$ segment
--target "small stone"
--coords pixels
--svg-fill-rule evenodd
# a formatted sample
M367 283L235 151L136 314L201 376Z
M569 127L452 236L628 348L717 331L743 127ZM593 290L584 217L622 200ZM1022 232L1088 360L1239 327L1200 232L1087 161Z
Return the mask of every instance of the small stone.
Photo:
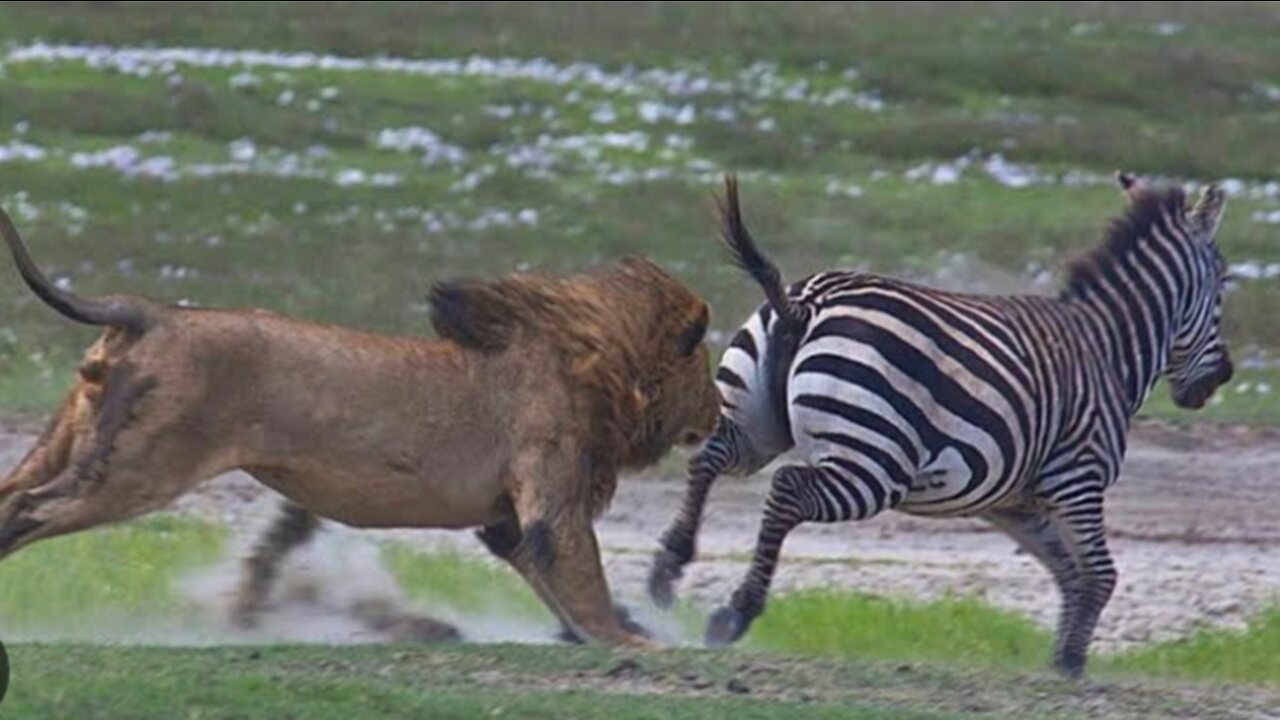
M736 694L749 694L751 691L749 687L734 677L726 683L726 690L731 693Z
M604 673L604 676L610 678L618 678L630 676L635 674L641 669L639 664L634 659L628 658L622 660Z
M1210 605L1206 609L1206 613L1212 616L1219 616L1231 614L1239 611L1241 607L1239 601L1227 599L1223 601L1217 602Z

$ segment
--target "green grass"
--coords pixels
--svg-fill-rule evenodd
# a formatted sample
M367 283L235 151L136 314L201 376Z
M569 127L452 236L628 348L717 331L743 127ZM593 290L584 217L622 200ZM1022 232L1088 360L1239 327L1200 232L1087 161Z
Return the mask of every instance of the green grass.
M210 629L177 597L175 583L186 574L220 560L226 531L219 527L185 520L159 518L36 544L0 564L0 629L9 641L16 637L96 637L117 623L135 623L140 629L186 625ZM776 595L735 655L754 650L782 660L822 656L877 663L922 663L933 668L986 668L988 672L1041 671L1049 665L1050 634L1020 615L992 608L976 599L948 598L926 603L833 590L814 590ZM1246 631L1203 629L1187 638L1094 657L1090 671L1098 678L1138 677L1280 685L1280 608L1257 616ZM396 542L384 546L382 559L409 597L426 608L446 606L469 613L552 624L551 617L521 580L509 569L453 553L423 553ZM105 717L149 717L149 704L167 693L188 693L231 717L244 706L227 699L239 693L259 698L263 708L282 708L303 698L346 696L348 690L334 689L335 696L312 691L314 678L305 677L324 655L314 650L302 675L272 673L264 683L240 650L214 651L210 657L234 660L216 682L189 688L206 660L140 681L104 707ZM504 694L432 693L429 699L394 685L369 687L363 680L349 688L351 696L400 711L462 712L503 706L534 715L574 703L571 695L532 700ZM80 683L75 693L28 689L27 701L54 716L80 716L78 710L98 702L128 678L106 673ZM59 645L26 647L38 656L64 657L54 666L73 665L100 650ZM682 606L675 619L692 637L701 631L706 611ZM566 648L566 657L541 656L531 664L566 672L573 669L576 656ZM139 651L146 661L127 675L146 671L147 663L169 664L158 656ZM335 675L313 687L345 687ZM501 650L502 655L540 652L531 648ZM628 718L626 704L614 710ZM15 678L15 695L24 684ZM339 697L334 709L347 707Z
M214 718L280 717L335 718L396 718L400 717L465 718L505 715L526 718L613 718L632 719L688 716L695 705L698 717L803 717L799 709L780 704L717 699L695 703L680 699L601 696L582 692L519 693L497 688L443 687L429 679L385 678L385 668L362 668L363 672L334 673L324 657L312 651L277 649L265 651L266 661L247 660L245 651L208 652L117 650L108 654L88 648L50 648L20 647L13 653L15 666L28 672L16 675L6 717L171 718L175 700L180 699L187 717ZM873 719L891 717L886 712L855 712L850 717ZM818 709L816 717L838 717L833 708ZM378 652L362 648L350 653L367 657ZM128 694L118 692L123 685L131 689ZM940 716L920 714L920 718Z
M1280 697L1268 689L1237 686L1228 691L1141 680L1092 679L1087 690L1041 672L842 660L838 658L783 658L738 650L719 652L681 650L631 655L594 648L501 645L422 648L401 646L214 648L195 649L18 644L11 647L13 682L4 706L5 718L71 717L101 720L185 717L242 719L300 717L317 719L419 717L444 718L504 717L627 720L743 718L848 718L854 720L959 718L1111 718L1194 717L1209 720L1266 715Z
M817 3L798 8L786 3L580 3L569 13L553 4L485 3L380 4L370 7L333 2L325 13L297 4L196 3L177 7L125 2L86 10L7 3L0 24L15 39L146 44L163 37L169 44L329 51L347 55L465 56L475 54L591 61L607 66L697 63L728 73L765 57L791 76L810 77L822 87L821 66L836 74L852 66L890 102L908 106L910 111L870 118L857 113L804 113L794 119L795 128L814 139L811 147L796 147L795 134L778 134L786 141L750 136L739 147L775 164L830 161L827 147L848 141L857 153L889 159L954 156L975 147L1011 152L1028 160L1094 165L1120 163L1143 171L1268 177L1275 170L1272 106L1253 86L1276 81L1277 52L1270 40L1280 23L1274 13L1246 3L1227 3L1213 14L1185 7L1102 9L1066 3L1030 6L988 4L887 6L862 3ZM446 95L423 118L447 117L457 99ZM1163 21L1181 25L1175 37L1162 37L1152 29ZM169 115L169 103L153 102L151 117ZM39 97L24 102L59 110L57 101ZM110 127L132 130L140 120L114 120ZM263 123L263 132L272 133L277 123ZM206 123L200 113L189 123Z
M786 593L771 600L767 612L754 625L745 643L757 649L805 655L829 655L885 661L919 661L972 666L1022 668L1046 666L1050 657L1052 636L1022 616L993 608L976 599L950 598L921 603L835 590ZM1090 668L1093 675L1127 675L1280 685L1280 607L1259 613L1244 631L1204 628L1185 638L1153 644L1113 654L1094 654Z
M1130 673L1204 680L1256 683L1280 684L1280 608L1273 608L1254 618L1246 630L1203 629L1186 638L1140 648L1102 659L1100 667Z
M455 552L423 553L401 544L389 544L383 548L381 558L409 597L428 605L440 603L456 608L478 613L500 612L515 619L551 621L550 614L520 577L510 568L483 563Z
M776 595L744 641L747 648L796 656L836 656L886 662L924 662L998 668L1047 668L1051 655L1052 635L1022 615L997 609L975 598L945 598L925 603L838 590L809 590ZM1160 643L1113 655L1095 655L1095 672L1280 685L1280 608L1263 613L1243 632L1204 628L1186 639ZM513 572L453 553L423 553L394 543L384 549L383 559L412 599L480 612L502 612L518 618L548 621L548 615L528 588ZM681 605L675 620L691 636L698 636L705 623L705 611Z
M836 590L798 591L776 597L748 635L747 644L758 649L805 655L830 655L886 661L920 661L978 666L1023 668L1047 665L1053 636L1020 615L995 609L976 599L950 598L921 603ZM1280 607L1259 613L1244 631L1204 628L1185 638L1157 643L1109 655L1094 655L1090 672L1097 673L1280 685Z
M177 709L187 718L395 718L408 717L457 718L494 717L638 720L665 718L850 718L854 720L939 719L957 715L911 707L911 703L878 704L850 698L838 702L802 702L763 698L735 698L718 688L700 697L657 697L642 689L645 683L611 689L597 681L618 661L602 651L494 646L433 651L407 648L349 647L336 655L332 649L295 647L199 650L22 645L12 648L13 682L5 707L5 718L172 718ZM705 658L700 662L683 662L686 668L704 670L715 658Z
M113 615L143 617L175 612L181 605L174 592L174 584L183 573L217 561L226 531L218 526L164 518L154 518L130 524L52 539L22 550L0 564L0 627L8 629L57 628L59 634L77 635L91 630Z
M751 630L747 643L754 647L797 654L841 655L887 661L958 662L1016 667L1035 667L1049 663L1052 636L1022 616L998 610L975 599L951 598L922 603L834 590L798 591L776 597Z

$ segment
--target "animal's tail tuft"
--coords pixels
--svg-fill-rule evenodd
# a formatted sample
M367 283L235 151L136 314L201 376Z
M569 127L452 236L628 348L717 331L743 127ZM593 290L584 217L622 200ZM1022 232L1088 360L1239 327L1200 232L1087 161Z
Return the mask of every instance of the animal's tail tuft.
M804 307L795 302L787 293L778 267L761 252L742 220L738 194L738 185L735 175L725 175L725 195L719 202L721 225L721 237L732 256L734 264L744 270L761 286L770 305L784 324L793 329L802 327L807 323L808 314Z

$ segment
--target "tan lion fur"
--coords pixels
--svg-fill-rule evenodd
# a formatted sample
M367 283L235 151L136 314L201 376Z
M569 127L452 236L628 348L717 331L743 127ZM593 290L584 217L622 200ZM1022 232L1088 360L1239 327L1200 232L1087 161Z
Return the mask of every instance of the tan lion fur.
M37 540L122 520L162 507L210 477L241 468L311 513L357 527L480 527L485 541L517 569L573 633L605 642L642 643L614 614L591 522L613 496L619 470L652 464L676 442L697 442L713 429L719 401L710 377L705 344L707 305L689 289L650 262L632 258L605 272L559 279L531 275L440 285L432 293L433 320L441 340L390 337L298 321L271 312L179 308L127 296L84 300L50 284L31 262L8 217L0 211L0 227L26 282L43 300L70 318L108 328L87 352L69 396L25 459L0 484L0 558Z

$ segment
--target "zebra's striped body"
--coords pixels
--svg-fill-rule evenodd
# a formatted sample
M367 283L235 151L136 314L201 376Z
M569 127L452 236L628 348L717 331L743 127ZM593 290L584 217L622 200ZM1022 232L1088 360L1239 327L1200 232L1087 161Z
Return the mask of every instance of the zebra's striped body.
M1117 479L1129 421L1161 374L1168 374L1179 404L1197 408L1232 372L1219 332L1222 261L1212 240L1223 204L1222 192L1212 187L1188 214L1179 191L1153 192L1125 178L1130 212L1113 225L1108 243L1075 267L1061 297L985 296L950 293L872 275L835 271L818 273L784 291L776 268L760 253L741 221L734 184L729 183L724 235L739 262L763 285L770 299L748 320L727 349L715 377L723 399L720 428L691 464L690 488L681 515L663 539L650 584L656 600L669 601L671 585L693 554L694 539L709 485L719 473L748 474L793 447L803 464L783 466L774 477L751 570L729 606L716 613L708 630L709 642L729 642L741 635L762 610L783 540L798 523L864 519L890 508L927 517L982 516L1012 536L1051 570L1064 596L1056 664L1071 675L1080 672L1095 623L1116 581L1102 525L1102 493Z
M784 373L785 396L773 397L766 386L772 375L763 360L772 342L766 324L775 324L776 316L766 304L755 313L725 353L717 375L724 417L743 428L764 454L772 457L791 447L814 464L847 464L851 476L841 495L825 498L830 514L864 518L890 507L913 514L941 516L974 515L1020 498L1034 481L1091 449L1104 464L1107 483L1114 479L1122 455L1129 412L1123 389L1111 381L1103 356L1079 331L1086 319L1055 301L1034 297L993 297L951 294L876 276L826 271L793 286L789 295L812 315ZM1081 382L1059 382L1077 371Z

